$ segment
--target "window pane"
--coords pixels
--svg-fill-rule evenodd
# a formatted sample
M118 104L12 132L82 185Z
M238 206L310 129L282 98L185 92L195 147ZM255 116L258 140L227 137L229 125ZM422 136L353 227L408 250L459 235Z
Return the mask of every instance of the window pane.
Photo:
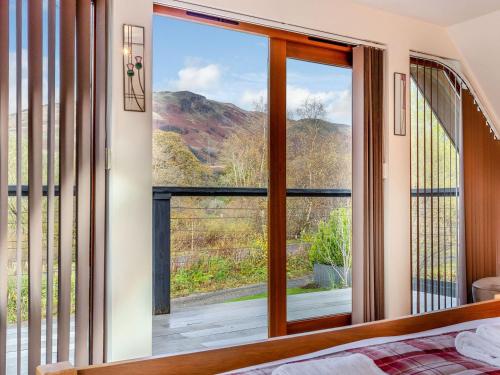
M287 64L287 189L300 189L301 197L287 198L287 267L288 279L287 298L288 321L351 311L351 215L351 201L350 196L352 173L351 70L343 68L296 60L288 59ZM318 189L322 196L311 197L311 189Z
M154 117L153 122L153 172L154 184L169 186L218 186L265 187L267 183L266 138L267 117L266 113L267 87L268 39L263 37L155 15L154 27L153 96Z
M153 231L167 230L170 247L170 311L154 317L153 330L153 353L159 354L193 351L267 338L267 199L264 191L267 186L267 86L268 38L155 15L154 21L153 104L153 191L169 192L169 220L157 222ZM261 196L248 196L250 192L235 194L234 188L260 189ZM200 191L208 187L212 188L210 195L200 196Z
M411 142L412 158L411 171L412 183L411 187L412 207L412 312L416 314L457 306L457 283L459 243L459 206L458 202L459 184L459 147L461 99L453 83L455 78L447 73L443 67L435 66L430 67L426 62L413 62L410 66L411 79L410 84L411 123L412 135Z

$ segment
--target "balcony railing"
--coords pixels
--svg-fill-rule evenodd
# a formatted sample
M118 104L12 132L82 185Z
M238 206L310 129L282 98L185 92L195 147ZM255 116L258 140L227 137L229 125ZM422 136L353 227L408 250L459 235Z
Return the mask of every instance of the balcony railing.
M172 226L172 209L172 197L267 197L267 189L263 188L196 187L162 187L156 186L152 188L153 208L153 293L154 301L153 312L157 314L170 313L171 284L170 280L171 276L172 256L171 252ZM449 275L445 278L431 275L424 276L421 271L422 265L413 264L418 270L413 272L413 290L422 293L438 294L450 298L456 294L456 280ZM338 198L349 199L352 193L349 189L287 189L287 197L304 198ZM424 200L434 198L457 197L457 189L450 189L438 189L412 190L411 195L413 199L420 198ZM450 234L441 234L439 242L442 249L433 249L437 251L445 251L450 245ZM9 186L9 197L16 197L16 186ZM21 186L21 197L28 197L28 186ZM43 189L43 195L47 195L46 185ZM55 196L59 194L58 187L55 187ZM418 214L415 209L413 215ZM454 257L449 261L456 261ZM413 248L416 246L414 241Z
M458 233L458 199L459 192L457 188L449 188L427 189L412 190L412 269L413 313L419 313L443 309L456 306L457 285Z
M263 188L239 188L217 187L153 187L153 248L154 252L153 257L154 261L153 268L153 289L154 305L153 310L154 314L166 314L170 312L171 281L170 283L172 261L171 256L171 235L172 230L171 225L172 219L171 215L172 209L171 202L173 197L267 197L267 189ZM304 198L351 198L351 191L348 189L287 189L287 197Z

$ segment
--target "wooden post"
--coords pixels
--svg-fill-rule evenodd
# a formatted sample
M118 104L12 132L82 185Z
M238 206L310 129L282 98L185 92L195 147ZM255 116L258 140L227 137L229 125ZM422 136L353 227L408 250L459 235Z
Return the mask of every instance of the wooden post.
M170 220L170 208L171 194L160 193L153 196L153 302L153 315L170 314Z
M270 45L269 82L270 99L269 104L269 142L268 149L269 161L268 216L268 315L269 325L268 329L270 338L287 334L286 286L286 157L286 40L271 39Z
M78 370L72 366L70 362L60 362L58 363L51 364L39 366L36 369L36 375L76 375Z

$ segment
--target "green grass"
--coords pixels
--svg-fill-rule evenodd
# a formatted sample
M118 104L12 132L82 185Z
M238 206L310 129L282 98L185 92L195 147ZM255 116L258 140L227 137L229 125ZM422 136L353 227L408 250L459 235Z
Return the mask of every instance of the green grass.
M231 257L213 255L200 258L199 261L185 268L181 268L173 271L171 277L171 294L172 298L187 296L194 293L203 293L229 289L254 284L265 283L267 280L267 255L265 249L255 249L246 258L238 260ZM302 255L288 256L287 269L287 274L288 278L296 278L312 273L312 267L306 255Z
M307 288L295 287L293 288L288 288L287 291L287 295L293 295L309 293L324 291L330 290L331 289L323 288ZM253 300L257 299L266 298L267 297L267 293L266 292L262 293L239 297L225 301L228 302L235 302Z
M14 277L10 277L8 283L8 299L7 320L8 324L14 324L17 320L17 293L16 280ZM20 303L21 321L28 321L28 306L29 294L28 275L22 275L21 286L21 296ZM46 275L44 272L42 276L41 295L41 306L42 318L44 318L46 314L47 292L47 280ZM75 313L75 278L74 265L73 267L73 271L71 275L71 313ZM53 311L55 315L57 311L58 282L56 277L54 277L53 284Z

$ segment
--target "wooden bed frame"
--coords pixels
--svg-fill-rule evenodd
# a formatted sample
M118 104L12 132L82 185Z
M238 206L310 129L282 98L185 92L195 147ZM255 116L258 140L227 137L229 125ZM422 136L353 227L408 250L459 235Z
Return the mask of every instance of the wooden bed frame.
M37 375L99 375L118 374L122 375L143 374L151 375L178 374L213 374L305 354L343 344L369 338L409 334L473 320L500 317L500 300L472 304L441 311L424 314L355 325L348 327L338 328L303 334L274 338L256 343L184 354L154 357L106 364L86 367L76 369L68 363L63 363L41 366L37 368Z

